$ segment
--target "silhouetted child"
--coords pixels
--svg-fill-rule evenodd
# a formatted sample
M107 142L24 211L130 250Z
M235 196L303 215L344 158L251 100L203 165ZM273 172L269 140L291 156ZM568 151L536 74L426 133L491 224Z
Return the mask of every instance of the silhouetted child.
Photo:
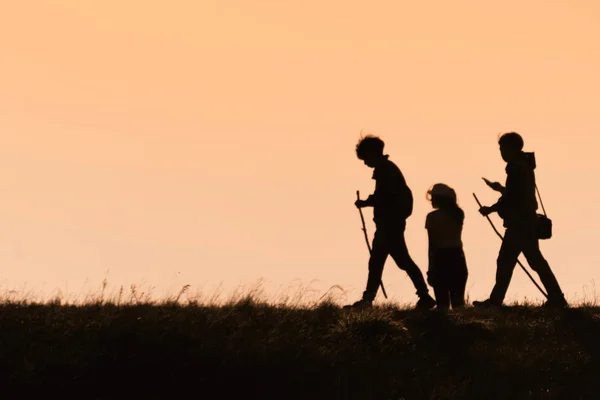
M451 303L453 309L464 307L464 295L468 273L461 237L464 219L464 211L458 206L456 192L446 184L437 183L428 192L428 196L434 210L427 215L425 226L428 232L429 244L429 260L428 283L433 287L438 309L442 311L447 311Z
M369 270L367 286L361 300L344 308L360 308L371 307L381 282L384 265L388 255L392 256L398 267L406 271L413 283L420 298L417 304L418 308L430 309L435 306L435 302L430 295L422 273L410 256L407 248L404 235L406 224L406 219L412 214L413 200L412 194L399 168L383 154L384 143L380 138L369 135L360 140L356 147L357 157L369 167L374 169L373 178L376 182L375 192L365 200L358 200L354 203L358 208L367 207L374 207L374 219L376 227L369 264Z

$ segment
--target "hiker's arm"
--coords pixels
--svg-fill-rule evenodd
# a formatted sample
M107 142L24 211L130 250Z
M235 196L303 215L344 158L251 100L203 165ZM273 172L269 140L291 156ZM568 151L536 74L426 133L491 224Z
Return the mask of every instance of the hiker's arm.
M482 206L479 210L479 211L483 216L487 216L495 212L499 212L502 206L502 197L498 202L491 206Z
M501 204L500 199L498 202L491 206L485 206L480 209L480 212L485 215L488 215L495 212L498 212L501 206Z
M504 194L505 190L505 187L501 184L498 182L492 182L485 178L483 178L483 179L488 186L493 190L498 192L502 194Z
M428 266L427 275L427 282L430 286L434 286L435 277L434 264L435 248L435 244L430 231L429 226L429 215L426 222L426 227L428 234Z
M379 198L377 187L375 191L375 192L367 197L367 198L362 200L358 200L355 202L355 206L359 208L368 207L374 207L377 201L378 196Z
M431 234L428 229L428 270L431 271L432 267L432 263L435 250L435 244Z
M404 178L401 173L401 172L388 169L383 169L377 172L378 176L376 182L376 188L373 194L368 197L362 204L363 207L374 207L378 205L389 204L398 204L398 199L402 199L403 189L406 185Z
M374 196L374 204L378 204L382 203L390 205L398 205L403 198L403 193L406 183L403 176L399 170L385 170L380 173L381 178L379 179Z
M499 211L505 208L512 207L518 202L517 193L519 184L520 186L521 171L513 165L510 165L507 169L507 177L505 186L502 195L495 205L493 205L495 211Z
M383 171L378 172L378 177L376 183L376 187L374 193L369 196L363 203L363 207L374 207L378 204L380 204L387 201L392 193L393 187L392 177L390 177L386 170L381 170Z
M507 177L507 184L502 193L502 195L496 203L491 206L487 207L482 207L479 212L484 215L488 215L495 212L501 213L502 210L512 206L510 204L514 204L515 200L513 199L515 196L514 194L515 190L512 181L509 185L509 180Z
M377 197L375 192L374 194L371 194L363 203L365 207L371 207L375 206L376 201Z

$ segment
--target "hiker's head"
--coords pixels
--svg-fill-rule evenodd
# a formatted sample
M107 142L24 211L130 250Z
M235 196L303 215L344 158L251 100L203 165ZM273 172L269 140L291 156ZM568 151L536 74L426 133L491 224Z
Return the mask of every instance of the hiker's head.
M456 192L452 188L445 184L441 183L437 183L430 188L427 193L427 198L431 203L433 208L442 208L448 205L456 205L457 199Z
M371 135L367 135L361 138L356 146L356 151L357 157L361 160L363 160L366 165L370 167L374 167L383 157L384 142L378 137Z
M455 190L448 186L442 183L437 183L430 188L427 193L427 197L431 202L433 208L441 210L447 213L461 226L464 224L464 211L459 207Z
M501 135L498 142L500 147L501 154L504 161L509 162L512 160L522 152L524 144L523 138L519 134L515 132L510 132Z

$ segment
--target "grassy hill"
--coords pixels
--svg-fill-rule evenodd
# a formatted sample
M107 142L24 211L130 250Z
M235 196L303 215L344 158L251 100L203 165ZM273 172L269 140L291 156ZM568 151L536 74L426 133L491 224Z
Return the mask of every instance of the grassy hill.
M524 306L510 307L504 310L477 310L470 308L446 316L433 312L424 313L393 307L380 307L361 312L347 312L328 302L309 308L278 307L259 303L248 298L223 306L152 304L118 306L102 303L80 306L45 304L8 303L0 305L0 399L26 398L43 393L45 398L77 398L96 399L129 398L281 399L600 399L600 309L591 307L554 311Z

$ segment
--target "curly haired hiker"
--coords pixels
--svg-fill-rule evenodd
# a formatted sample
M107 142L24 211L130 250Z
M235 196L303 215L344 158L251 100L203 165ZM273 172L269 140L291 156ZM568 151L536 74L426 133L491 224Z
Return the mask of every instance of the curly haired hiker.
M435 210L427 215L425 227L428 233L429 243L429 258L428 283L433 287L438 310L447 312L451 303L453 310L464 306L464 295L468 274L461 236L465 216L463 210L457 205L457 197L453 188L441 183L437 183L428 192L428 198Z
M412 214L413 200L412 193L405 180L399 168L390 160L388 155L383 154L384 142L376 136L368 135L360 139L356 147L357 157L364 162L367 167L374 168L373 178L376 182L375 192L365 200L357 200L355 204L357 208L374 207L374 220L376 227L369 264L369 271L367 284L362 299L351 305L344 307L355 309L371 307L381 282L382 274L385 262L389 254L393 258L399 268L406 271L413 283L420 299L417 303L417 308L430 309L436 305L430 294L422 273L410 256L407 248L404 235L406 224L406 219Z
M504 221L505 233L497 261L496 283L488 300L482 301L474 301L473 306L480 307L501 306L503 302L519 256L522 251L532 269L537 272L548 294L548 300L544 306L561 308L568 306L560 287L548 263L540 251L539 240L536 231L537 212L538 206L536 196L535 163L531 153L523 153L524 140L517 132L510 132L502 135L499 139L499 145L502 158L507 163L506 170L507 175L506 187L497 182L486 181L489 187L503 194L498 202L490 207L482 206L479 211L484 217L496 211Z

